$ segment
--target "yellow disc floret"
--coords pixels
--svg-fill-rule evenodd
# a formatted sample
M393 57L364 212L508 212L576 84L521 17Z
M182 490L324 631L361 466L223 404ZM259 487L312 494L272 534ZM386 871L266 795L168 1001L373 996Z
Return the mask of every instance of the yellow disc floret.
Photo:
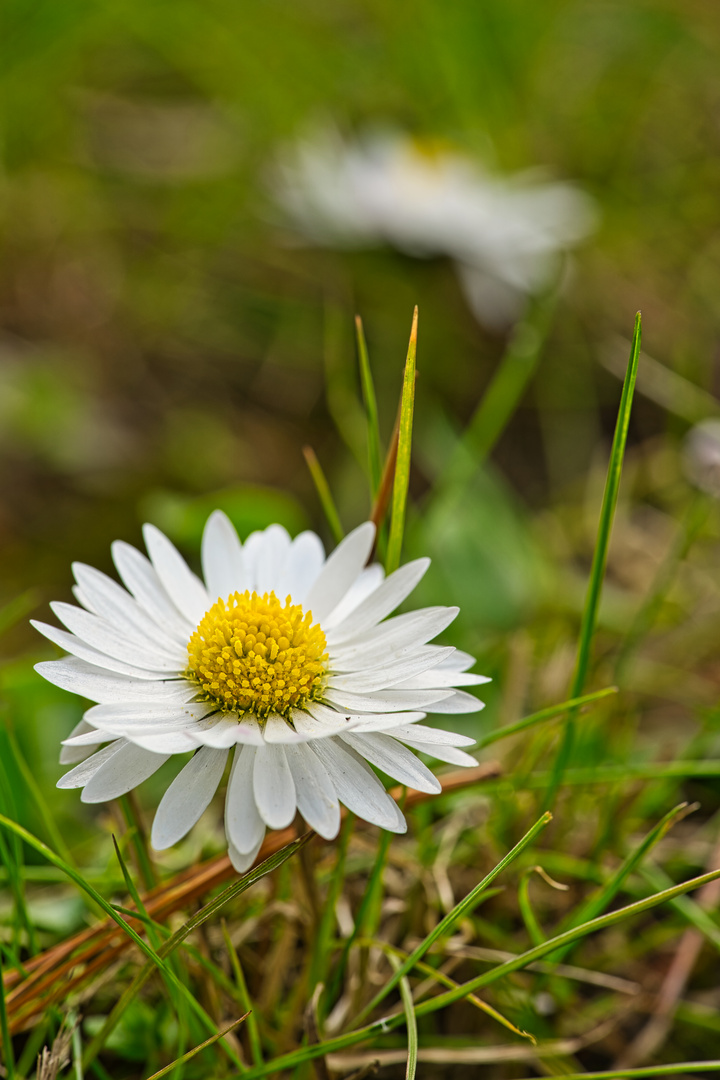
M309 700L319 697L323 689L327 658L325 636L319 624L312 624L312 612L304 612L301 605L292 603L289 595L284 606L273 592L263 594L234 592L227 600L219 600L207 611L188 643L188 677L197 683L204 696L225 711L250 713L263 720L271 713L286 714L291 707L302 708Z

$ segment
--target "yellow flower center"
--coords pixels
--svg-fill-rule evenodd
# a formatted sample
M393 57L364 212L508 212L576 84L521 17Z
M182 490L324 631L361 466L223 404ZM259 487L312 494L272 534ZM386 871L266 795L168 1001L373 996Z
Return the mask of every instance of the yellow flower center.
M283 606L273 591L262 596L247 591L230 595L226 601L220 599L207 611L188 643L188 677L197 683L204 696L225 711L250 712L262 721L271 713L286 714L291 707L301 708L311 699L317 698L322 691L327 659L325 636L319 624L312 624L312 612L304 612L301 605L292 604L289 596Z

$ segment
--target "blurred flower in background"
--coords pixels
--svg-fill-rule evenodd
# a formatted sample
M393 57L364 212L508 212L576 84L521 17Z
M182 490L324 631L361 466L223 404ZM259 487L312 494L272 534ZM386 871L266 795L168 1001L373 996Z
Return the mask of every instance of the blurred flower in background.
M387 243L414 257L447 256L453 260L468 302L476 317L488 327L500 329L512 323L522 311L525 299L547 287L561 270L561 255L580 242L595 228L596 216L593 200L574 184L545 181L535 169L505 177L492 175L460 151L419 142L397 131L378 131L347 143L333 128L322 128L290 145L279 155L273 179L275 195L294 226L313 243L346 249Z

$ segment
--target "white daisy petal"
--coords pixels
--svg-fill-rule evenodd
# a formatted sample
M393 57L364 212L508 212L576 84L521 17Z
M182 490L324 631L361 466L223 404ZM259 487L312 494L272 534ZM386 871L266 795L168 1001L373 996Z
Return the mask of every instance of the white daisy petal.
M284 601L287 595L291 596L294 603L304 603L308 591L318 576L325 561L325 552L320 538L313 532L307 531L298 535L292 543L286 558L283 572L275 590L278 598Z
M307 744L327 769L339 800L351 811L365 820L394 832L404 832L408 826L400 827L396 805L372 770L355 750L338 739L323 739Z
M441 784L425 765L409 750L389 736L381 733L369 734L346 733L340 737L372 764L379 768L389 776L414 789L431 793L437 793L442 790Z
M112 734L130 737L134 734L159 734L167 731L180 730L193 727L195 722L205 718L211 706L206 702L192 702L188 703L166 702L160 701L132 701L120 704L103 704L95 705L86 712L85 719L95 727Z
M364 693L381 690L406 681L431 669L446 655L454 651L451 646L444 650L421 649L409 657L399 660L387 666L378 666L347 674L331 676L327 685L337 691L347 690L353 693ZM432 671L429 671L429 689L435 689L432 680Z
M35 665L35 670L52 684L98 703L118 703L133 699L152 700L159 698L181 702L189 700L196 694L196 688L184 680L170 680L152 681L113 674L73 656L56 661L44 661Z
M78 603L87 610L95 614L99 614L89 597L78 584L71 586L71 590Z
M348 619L328 633L328 641L334 645L352 638L374 626L397 608L402 601L411 593L424 575L430 564L430 559L422 558L402 566L392 574L359 605L352 612Z
M115 541L111 546L112 557L122 581L140 605L171 637L185 643L196 624L187 620L169 596L151 562L137 549L123 541Z
M155 773L170 755L153 753L123 740L123 744L101 767L93 776L84 788L80 800L86 803L97 803L111 800L127 793Z
M261 727L253 716L245 716L241 719L236 714L218 714L200 722L192 728L193 737L204 745L219 747L229 747L235 744L261 746L264 742Z
M195 627L211 605L207 591L197 576L192 572L183 558L172 543L161 531L151 524L146 524L143 528L143 534L150 559L161 583L177 608Z
M281 715L269 715L266 721L262 732L265 742L270 743L280 743L284 744L299 743L305 741L304 737L292 728Z
M217 509L209 517L203 532L201 558L205 583L210 601L212 604L219 598L226 599L235 592L244 592L248 587L248 576L246 572L242 546L233 525L225 513Z
M88 662L97 668L102 668L119 674L150 681L167 679L169 673L160 671L152 671L135 666L109 656L88 645L83 641L71 634L56 627L34 620L30 620L31 625L40 633L52 642L73 655Z
M390 733L395 738L412 743L419 742L425 744L433 744L459 747L476 745L476 740L470 737L421 724L409 724L393 727Z
M59 759L60 764L71 764L85 760L91 751L86 749L86 743L73 743L69 740L76 739L81 736L86 736L94 730L83 718L75 727L68 738L63 741ZM100 738L98 742L108 741L106 739Z
M286 530L280 525L272 525L264 531L262 544L259 548L255 562L254 589L261 595L267 592L275 591L277 596L277 587L283 575L286 562L290 548L290 537ZM285 600L284 596L279 598L281 602Z
M375 563L365 568L356 579L342 600L324 622L324 628L328 630L344 621L358 606L362 601L378 588L383 581L385 576L384 568L379 564Z
M227 790L225 805L225 828L231 852L233 847L242 855L253 855L247 865L253 861L265 834L265 824L259 815L253 791L253 773L257 750L252 746L245 746L236 750ZM238 869L238 865L233 858L233 865Z
M250 869L255 862L263 842L264 836L264 824L263 827L263 835L257 843L253 850L243 855L230 841L228 845L228 854L231 862L235 870L241 874Z
M458 686L483 685L493 680L488 677L450 670L439 670L439 668L435 668L411 677L395 685L397 689L454 688Z
M200 744L196 738L187 731L172 731L159 734L134 733L127 738L135 745L158 754L171 754L184 753L196 750Z
M458 612L459 608L435 607L412 612L392 618L353 639L346 644L331 646L329 650L330 666L333 671L344 672L367 668L379 663L388 663L395 659L410 654L440 633L453 621Z
M468 693L461 690L455 690L450 695L435 703L429 711L433 713L443 714L458 713L468 713L480 711L485 707L485 703Z
M276 829L287 827L293 820L297 804L294 784L283 746L266 744L257 748L253 772L253 789L258 811L265 824Z
M91 727L90 725L86 725L84 730L80 731L81 724L78 724L68 737L62 740L62 745L69 747L81 747L95 746L115 740L115 736Z
M440 667L451 670L462 672L466 671L476 663L476 659L469 654L460 650L456 649L454 654L441 663Z
M298 809L309 826L329 841L337 835L340 825L340 809L338 799L330 775L318 756L305 744L286 747L285 752L296 790Z
M370 554L375 536L375 526L370 522L366 522L347 535L329 557L307 595L304 607L312 612L314 622L322 622L340 602L362 570Z
M140 606L134 598L112 579L94 568L75 561L72 567L78 586L78 592L90 604L90 610L115 626L130 638L141 640L152 652L158 650L171 656L179 656L181 664L184 657L184 643L166 634Z
M376 712L393 712L417 709L439 711L436 705L454 692L445 689L435 690L407 690L399 691L392 689L357 694L346 691L327 690L324 695L324 699L341 711L346 710L351 713Z
M125 740L116 740L94 754L73 769L63 775L57 783L57 787L62 789L82 787L90 781L110 759L124 747L128 745Z
M172 654L160 649L151 649L138 637L132 638L104 619L81 608L61 602L53 602L49 606L59 620L77 637L93 648L104 654L139 668L149 670L177 674L184 665L186 659L180 650Z
M151 845L157 850L164 850L180 840L194 826L210 803L222 778L228 751L203 747L198 750L165 791L156 812L151 831Z
M403 738L401 741L412 747L416 751L424 753L430 757L448 763L468 767L477 766L478 760L469 754L453 746L418 742Z

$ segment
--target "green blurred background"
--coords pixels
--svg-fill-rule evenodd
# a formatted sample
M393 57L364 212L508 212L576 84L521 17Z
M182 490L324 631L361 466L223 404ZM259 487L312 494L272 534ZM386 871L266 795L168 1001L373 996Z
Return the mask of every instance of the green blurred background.
M193 558L206 512L217 504L228 510L242 533L277 519L294 531L311 526L331 540L301 451L311 443L325 469L347 529L369 512L354 340L353 315L363 315L386 440L393 425L413 304L420 307L415 464L408 552L425 551L436 558L424 599L463 604L460 637L511 696L469 724L495 724L525 704L559 699L565 694L620 383L603 362L643 309L645 349L656 360L706 391L715 391L720 319L720 8L710 0L624 0L620 3L565 0L416 0L412 4L354 0L248 4L219 0L140 3L135 0L6 0L0 67L2 90L0 421L0 603L4 603L2 690L8 717L43 786L57 779L56 746L81 710L80 703L41 682L29 665L52 652L26 625L30 612L47 619L47 600L69 598L72 559L110 570L109 544L117 536L138 544L140 523L153 519ZM421 140L439 141L507 173L542 166L555 178L577 181L599 204L600 228L578 251L536 375L489 462L450 511L433 498L434 485L506 348L507 334L486 330L472 317L448 259L416 259L381 246L343 252L292 242L269 193L268 172L280 147L317 123L331 122L349 138L375 124L392 124ZM630 471L642 517L611 580L605 623L619 627L645 586L689 493L677 454L689 420L640 395L632 421ZM529 650L543 671L538 682L514 678Z

